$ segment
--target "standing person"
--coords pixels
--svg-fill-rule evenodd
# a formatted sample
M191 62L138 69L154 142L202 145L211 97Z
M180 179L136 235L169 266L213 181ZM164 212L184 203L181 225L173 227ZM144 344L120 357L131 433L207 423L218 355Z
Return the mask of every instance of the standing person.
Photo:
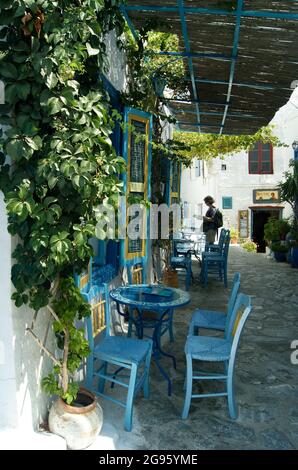
M216 209L214 205L214 199L209 195L204 198L204 200L205 204L209 207L206 213L203 217L203 231L206 235L206 242L210 244L214 244L216 235L217 233L217 227L215 222L214 219L216 213Z

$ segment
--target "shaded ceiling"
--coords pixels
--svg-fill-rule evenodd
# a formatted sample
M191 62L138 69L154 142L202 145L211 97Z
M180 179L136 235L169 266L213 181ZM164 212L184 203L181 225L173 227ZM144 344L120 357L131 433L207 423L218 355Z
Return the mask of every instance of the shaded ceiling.
M222 134L253 134L263 125L267 125L279 108L287 102L292 91L290 86L293 81L298 79L298 1L237 0L128 0L123 12L133 33L146 21L158 18L161 22L157 30L172 32L180 37L180 52L166 53L170 58L183 57L186 73L185 80L189 83L190 101L168 101L168 105L177 118L180 130Z

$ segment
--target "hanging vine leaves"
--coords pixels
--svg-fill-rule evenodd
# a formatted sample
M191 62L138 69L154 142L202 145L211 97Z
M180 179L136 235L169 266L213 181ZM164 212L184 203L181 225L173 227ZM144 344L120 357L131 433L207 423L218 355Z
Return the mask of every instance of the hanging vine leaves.
M83 333L76 330L74 322L81 310L86 314L86 306L72 281L73 271L80 272L93 253L88 241L95 233L96 219L94 208L105 199L123 191L118 175L125 169L124 161L115 154L110 138L113 124L110 117L107 96L99 79L100 73L105 71L107 66L105 35L113 29L119 35L123 32L124 22L119 9L120 0L84 0L74 1L22 0L2 1L0 5L0 79L5 83L5 104L0 106L0 124L7 126L0 134L0 188L4 194L8 217L8 230L20 240L13 254L15 262L11 273L15 291L13 299L18 307L27 303L36 311L45 306L55 305L64 333L59 347L67 347L68 355L60 368L56 363L52 376L45 383L49 392L58 393L70 403L76 389L64 374L71 373L88 353ZM58 282L59 286L54 300L52 287ZM62 386L56 377L62 374Z

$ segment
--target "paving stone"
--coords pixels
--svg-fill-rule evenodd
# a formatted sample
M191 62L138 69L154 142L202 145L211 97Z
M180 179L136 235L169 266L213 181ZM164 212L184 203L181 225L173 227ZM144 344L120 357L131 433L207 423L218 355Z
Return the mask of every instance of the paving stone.
M297 303L298 270L291 268L287 263L278 263L262 254L247 253L240 248L232 246L229 255L229 280L230 284L235 271L241 272L241 291L252 295L253 310L245 326L237 356L235 375L235 393L239 408L239 417L235 422L229 419L227 400L223 398L196 399L192 401L189 418L182 422L181 416L184 400L184 393L183 389L185 370L184 346L192 310L198 307L212 309L225 309L229 293L218 280L211 279L206 289L197 283L190 288L191 302L185 309L181 309L174 314L175 343L169 343L167 337L164 338L164 348L177 357L177 371L173 370L171 361L165 358L163 363L173 380L173 396L168 398L166 383L153 363L151 370L151 395L149 401L139 395L135 402L132 432L128 433L123 430L124 409L107 402L103 403L105 421L112 424L117 430L119 438L116 444L117 449L195 450L206 449L289 449L298 448L298 414L297 407L298 385L298 367L290 363L291 341L298 338ZM219 390L221 383L208 384L197 384L198 390ZM193 261L194 278L198 279L198 263ZM115 387L114 395L122 398L123 389ZM181 276L182 289L184 284Z
M266 430L260 433L262 437L264 442L264 446L266 449L279 450L293 450L294 448L293 446L282 432L278 431L274 429L269 429L271 430Z

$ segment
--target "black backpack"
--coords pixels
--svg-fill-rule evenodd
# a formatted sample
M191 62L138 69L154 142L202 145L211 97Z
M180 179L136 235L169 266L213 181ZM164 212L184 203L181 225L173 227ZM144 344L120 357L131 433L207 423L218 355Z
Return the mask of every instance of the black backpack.
M221 228L223 225L223 215L219 209L216 209L216 211L213 220L216 227L216 229Z

